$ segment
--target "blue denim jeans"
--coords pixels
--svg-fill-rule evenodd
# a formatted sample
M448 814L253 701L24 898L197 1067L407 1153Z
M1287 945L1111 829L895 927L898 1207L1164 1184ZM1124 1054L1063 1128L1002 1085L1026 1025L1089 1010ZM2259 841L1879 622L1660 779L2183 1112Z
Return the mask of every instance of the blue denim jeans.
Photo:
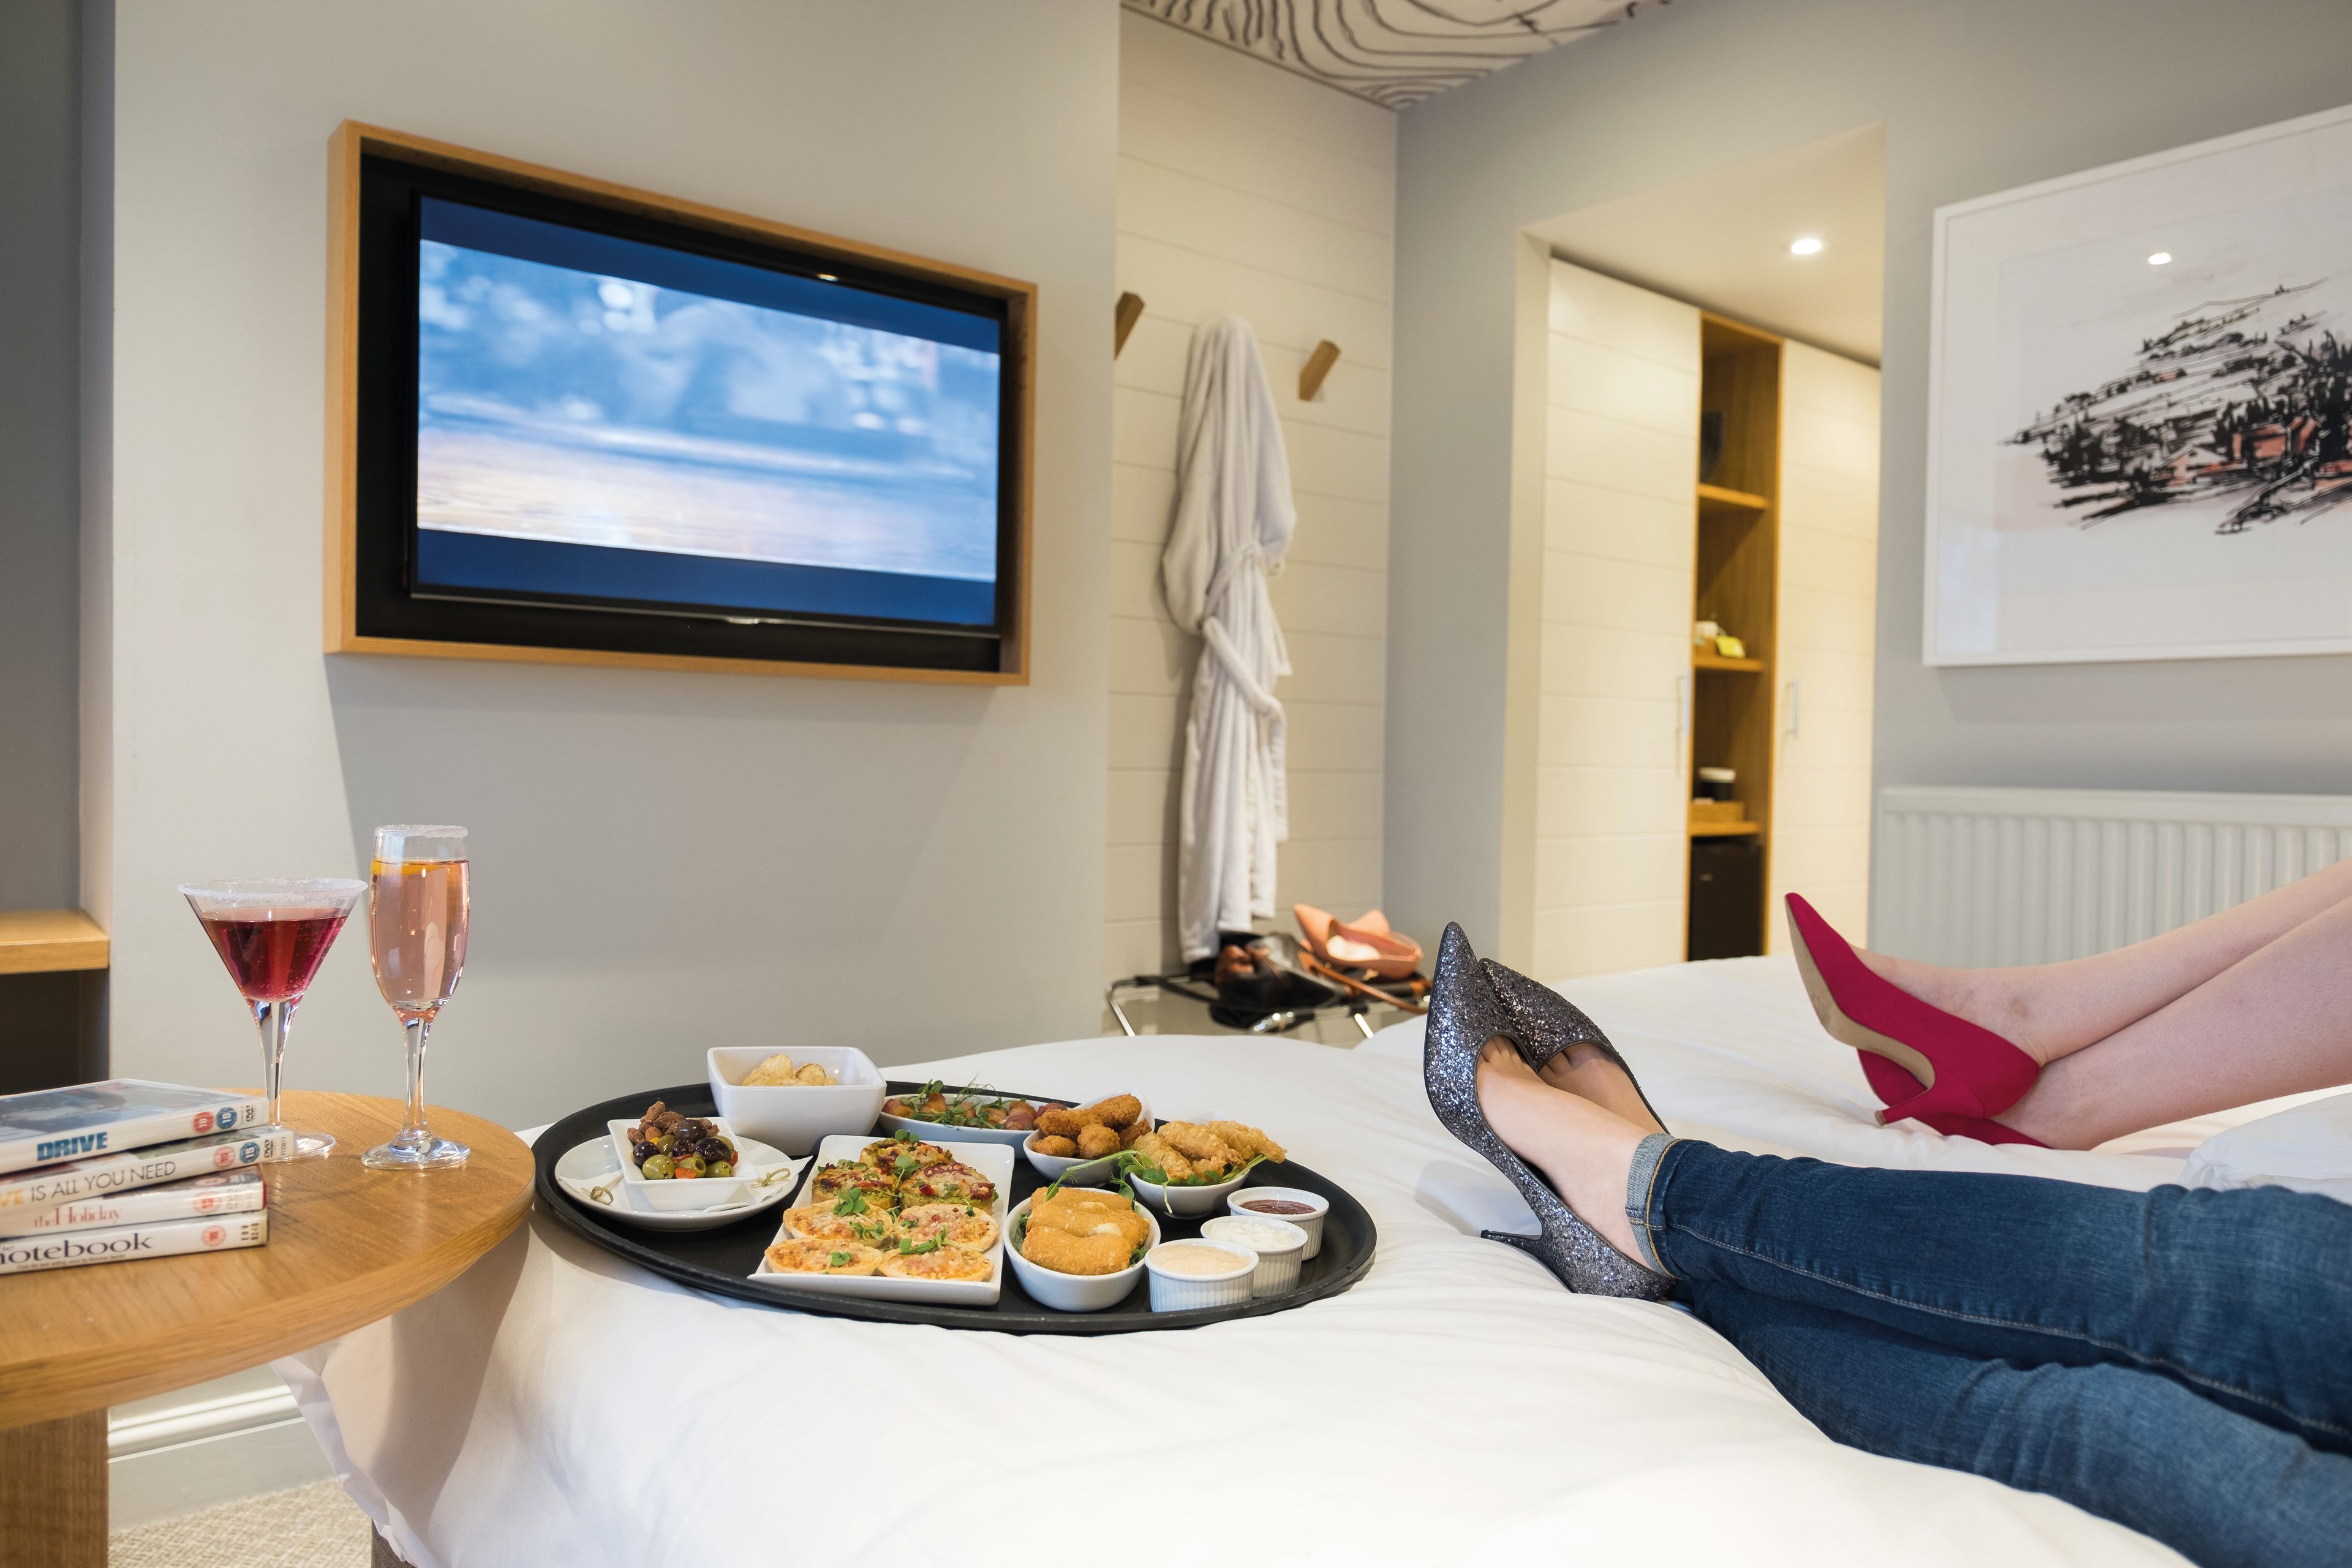
M2133 1193L2028 1177L1855 1168L1729 1152L1701 1142L1652 1139L1638 1162L1627 1211L1656 1265L1677 1278L1694 1312L1732 1342L1800 1410L1835 1440L1884 1455L1969 1471L2025 1489L2049 1493L2161 1541L2200 1564L2278 1568L2352 1563L2352 1205L2273 1188Z

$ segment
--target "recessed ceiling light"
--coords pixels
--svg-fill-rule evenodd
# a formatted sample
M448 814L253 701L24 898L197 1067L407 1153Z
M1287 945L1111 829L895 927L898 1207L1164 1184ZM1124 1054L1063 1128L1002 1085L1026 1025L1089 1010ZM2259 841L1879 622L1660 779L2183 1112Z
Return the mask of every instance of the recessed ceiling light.
M2147 264L2151 266L2162 266L2169 264L2174 258L2169 251L2157 251L2147 257Z
M1811 256L1823 250L1823 241L1817 237L1806 236L1795 239L1790 246L1790 253L1798 256Z

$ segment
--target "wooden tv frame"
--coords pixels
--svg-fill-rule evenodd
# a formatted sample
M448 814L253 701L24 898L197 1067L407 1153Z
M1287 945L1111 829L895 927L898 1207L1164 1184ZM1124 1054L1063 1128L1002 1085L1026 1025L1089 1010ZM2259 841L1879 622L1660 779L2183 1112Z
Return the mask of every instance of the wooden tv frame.
M1028 684L1036 350L1035 284L347 120L330 140L324 644L327 652L992 686ZM997 669L974 670L623 651L550 646L449 641L362 635L357 625L361 160L366 154L491 180L593 205L752 240L782 241L798 250L1000 298L1007 307L1003 405L1018 421L1017 441L1001 481L1015 511L1013 560L999 564L1011 574L1012 616L1001 637Z

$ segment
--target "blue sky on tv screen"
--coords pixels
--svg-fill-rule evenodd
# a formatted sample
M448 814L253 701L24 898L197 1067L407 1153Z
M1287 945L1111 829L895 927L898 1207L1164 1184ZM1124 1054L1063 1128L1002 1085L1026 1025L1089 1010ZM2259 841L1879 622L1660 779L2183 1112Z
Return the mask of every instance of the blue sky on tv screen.
M426 238L419 243L418 525L455 532L747 560L992 581L997 534L1000 356L977 347L855 323L858 314L919 326L949 311L764 273L737 290L842 301L836 319ZM757 268L670 255L671 260L634 269L669 275L755 274ZM605 241L588 257L606 264L655 247ZM940 333L992 342L994 326L966 318Z

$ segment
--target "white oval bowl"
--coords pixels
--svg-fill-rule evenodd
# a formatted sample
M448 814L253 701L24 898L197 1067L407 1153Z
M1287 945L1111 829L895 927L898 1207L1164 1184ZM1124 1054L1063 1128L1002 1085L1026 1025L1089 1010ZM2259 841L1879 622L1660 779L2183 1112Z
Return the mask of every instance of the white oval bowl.
M1217 1213L1225 1209L1227 1197L1241 1188L1250 1173L1245 1172L1224 1182L1206 1185L1188 1186L1154 1184L1130 1173L1127 1179L1139 1198L1171 1217L1192 1217Z
M1116 1154L1088 1160L1082 1157L1048 1155L1037 1152L1030 1141L1040 1134L1034 1131L1024 1135L1021 1149L1025 1160L1046 1179L1047 1183L1090 1187L1110 1186L1116 1175ZM1150 1124L1152 1116L1148 1102L1143 1102L1140 1120Z
M1240 1304L1251 1300L1253 1278L1259 1259L1254 1251L1230 1243L1187 1239L1156 1246L1145 1255L1142 1265L1150 1279L1150 1303L1151 1311L1176 1311ZM1206 1276L1166 1272L1154 1265L1154 1256L1168 1245L1205 1246L1234 1254L1235 1268L1227 1274Z
M1045 1268L1021 1255L1017 1237L1024 1234L1032 1199L1025 1198L1005 1217L1004 1253L1024 1291L1034 1300L1051 1310L1068 1312L1092 1312L1116 1306L1130 1294L1146 1271L1140 1260L1117 1274L1096 1276L1071 1275ZM1161 1235L1156 1216L1141 1210L1151 1230L1146 1247L1147 1253L1160 1244Z
M1320 1254L1324 1224L1329 1210L1329 1199L1309 1190L1267 1185L1252 1186L1232 1194L1225 1202L1228 1212L1246 1218L1269 1220L1294 1225L1306 1233L1308 1240L1301 1257L1302 1262L1311 1260ZM1242 1205L1246 1202L1268 1197L1314 1205L1314 1213L1307 1215L1281 1215L1245 1210Z

